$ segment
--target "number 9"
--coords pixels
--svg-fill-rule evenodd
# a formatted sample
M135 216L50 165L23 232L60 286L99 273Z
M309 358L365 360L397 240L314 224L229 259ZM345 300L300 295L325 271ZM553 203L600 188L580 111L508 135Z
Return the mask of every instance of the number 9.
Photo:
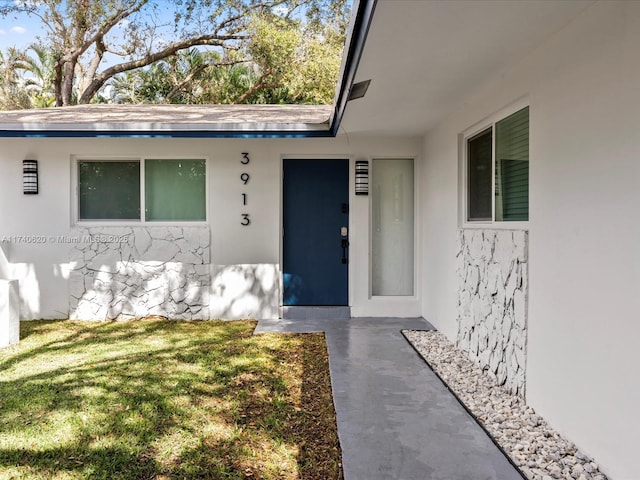
M245 185L249 182L250 176L249 174L245 172L246 173L242 173L240 177L243 182Z

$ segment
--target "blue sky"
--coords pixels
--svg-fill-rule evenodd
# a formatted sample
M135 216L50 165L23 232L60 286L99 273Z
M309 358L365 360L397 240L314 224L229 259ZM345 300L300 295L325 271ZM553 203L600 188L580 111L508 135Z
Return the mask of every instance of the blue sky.
M46 32L39 18L22 13L13 13L6 16L0 16L0 50L4 51L9 47L14 46L23 50L36 41L36 37L46 37ZM161 20L171 23L172 19L171 9L161 10ZM0 0L0 3L9 3L16 0ZM117 28L111 32L117 36L119 32ZM164 1L172 1L170 0L161 0ZM298 15L302 15L301 11Z
M23 13L13 13L6 16L0 16L0 50L4 51L9 47L25 48L36 41L36 36L45 37L47 33L39 18L35 16L30 16ZM160 19L168 23L172 21L172 11L168 10L159 10L165 16ZM111 33L117 36L119 32L117 26ZM6 2L9 0L0 0L0 2Z
M0 49L4 51L8 47L15 46L21 48L27 47L29 44L33 43L38 35L43 36L43 31L40 23L37 18L30 18L25 14L20 15L12 14L5 17L0 17Z
M42 38L46 37L47 31L39 18L22 13L13 13L6 16L0 16L0 51L4 52L10 47L17 47L18 49L25 50L32 44L36 42L38 36ZM108 52L104 58L101 68L105 68L122 60ZM160 10L161 14L160 19L162 23L171 23L173 19L172 13L170 9ZM121 39L121 30L116 26L110 33L113 35L110 39L112 41ZM154 46L161 47L163 38L162 33L162 27L158 32L158 37L156 42L154 42ZM168 28L168 37L172 36L172 28ZM0 0L5 3L12 0Z

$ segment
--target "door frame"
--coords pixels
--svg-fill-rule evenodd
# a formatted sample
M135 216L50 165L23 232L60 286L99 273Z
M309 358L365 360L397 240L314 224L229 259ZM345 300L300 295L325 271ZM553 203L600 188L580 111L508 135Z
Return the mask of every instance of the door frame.
M348 164L348 170L349 226L349 239L350 245L353 244L353 230L354 218L352 206L355 193L355 161L352 155L326 154L281 154L279 162L279 167L280 171L279 178L279 227L278 231L279 239L279 260L278 264L279 274L279 302L280 318L282 313L284 292L283 271L284 249L283 233L284 223L284 160L345 160ZM351 250L349 248L349 262L347 286L347 301L349 308L353 306L352 280L353 276L354 264L352 260Z

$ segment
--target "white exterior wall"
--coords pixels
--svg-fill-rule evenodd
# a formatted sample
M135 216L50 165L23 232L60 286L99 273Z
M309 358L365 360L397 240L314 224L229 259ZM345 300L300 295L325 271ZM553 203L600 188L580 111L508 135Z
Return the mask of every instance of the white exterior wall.
M640 187L640 107L640 2L598 2L526 57L464 100L456 111L424 137L424 163L421 182L424 215L423 314L452 340L457 336L456 289L456 238L459 227L459 134L471 126L526 95L530 102L530 144L529 300L526 387L527 402L583 450L594 456L613 480L631 480L639 478L636 455L640 425L637 409L640 402L640 352L637 347L640 330L637 313L640 309Z
M421 139L341 136L334 139L22 139L0 139L0 241L4 237L35 235L41 237L78 235L72 220L72 158L169 157L208 158L210 253L211 271L210 312L212 316L243 317L258 317L266 311L277 313L277 308L265 308L249 301L232 305L229 284L243 275L270 274L280 269L281 193L282 158L347 158L351 159L350 232L350 300L353 316L417 316L420 311L418 296L409 298L369 299L369 197L353 195L354 160L380 157L415 158L418 173ZM70 255L75 246L49 242L28 244L14 240L1 244L9 262L0 264L0 276L20 280L21 319L66 318L69 314L69 276L74 264ZM22 159L39 160L39 195L26 195L22 192ZM240 214L246 211L251 215L251 226L242 228ZM251 163L245 167L240 164L241 152L250 152ZM250 182L245 188L239 177L244 170L251 174ZM249 205L242 208L240 195L248 192Z

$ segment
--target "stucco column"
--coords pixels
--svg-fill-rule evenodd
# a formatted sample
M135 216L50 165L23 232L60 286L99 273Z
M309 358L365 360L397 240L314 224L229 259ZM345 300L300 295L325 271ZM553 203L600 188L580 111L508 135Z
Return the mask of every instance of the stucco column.
M19 289L18 280L0 280L0 347L5 347L19 343L20 330L19 309Z

